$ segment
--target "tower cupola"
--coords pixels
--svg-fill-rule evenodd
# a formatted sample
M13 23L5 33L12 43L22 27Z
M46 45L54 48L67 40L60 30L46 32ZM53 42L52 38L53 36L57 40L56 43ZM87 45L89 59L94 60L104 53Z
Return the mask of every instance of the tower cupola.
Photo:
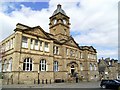
M49 26L50 32L51 34L56 35L61 35L59 34L63 35L70 36L70 30L69 32L70 27L69 29L70 22L69 24L69 18L66 14L64 10L63 10L61 5L59 4L58 3L57 8L53 13L51 17L49 18L50 20Z

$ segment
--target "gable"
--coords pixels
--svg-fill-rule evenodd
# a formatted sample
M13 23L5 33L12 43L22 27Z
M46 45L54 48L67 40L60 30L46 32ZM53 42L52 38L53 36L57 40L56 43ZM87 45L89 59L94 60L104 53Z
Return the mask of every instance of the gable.
M96 51L97 50L92 47L94 46L90 46L89 49L91 51L97 53Z
M64 44L75 47L79 47L77 43L75 42L73 38L69 40Z
M91 51L95 51L94 50L91 46L89 50Z
M36 28L27 29L29 30L24 30L23 32L28 34L38 36L44 38L49 38L45 31L44 32L41 28L35 27Z

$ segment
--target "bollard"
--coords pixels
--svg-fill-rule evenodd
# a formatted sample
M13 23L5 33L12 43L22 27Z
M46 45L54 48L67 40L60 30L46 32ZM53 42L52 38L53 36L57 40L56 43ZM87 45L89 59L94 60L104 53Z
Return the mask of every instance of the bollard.
M47 83L47 78L46 80L46 85Z
M76 76L76 83L78 83L78 78Z
M9 78L7 81L7 86L9 83Z
M40 84L40 80L38 78L38 84Z
M44 80L42 80L42 84L44 84Z
M34 80L34 85L35 83L35 78Z
M50 80L50 85L51 83L51 78Z

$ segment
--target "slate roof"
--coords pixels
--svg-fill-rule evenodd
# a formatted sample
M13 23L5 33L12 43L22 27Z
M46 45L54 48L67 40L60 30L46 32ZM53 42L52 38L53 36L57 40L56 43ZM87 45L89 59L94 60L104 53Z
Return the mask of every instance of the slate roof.
M53 16L57 14L57 13L61 13L65 15L66 15L65 11L62 9L60 3L59 5L58 3L57 8L53 13Z

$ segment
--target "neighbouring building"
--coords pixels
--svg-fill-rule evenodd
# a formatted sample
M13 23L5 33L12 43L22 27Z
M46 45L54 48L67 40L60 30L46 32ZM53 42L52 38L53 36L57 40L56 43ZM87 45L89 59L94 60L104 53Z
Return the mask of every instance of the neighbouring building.
M118 60L111 59L109 58L104 58L106 59L103 58L101 59L99 59L98 62L98 69L100 77L100 81L102 79L118 79Z
M120 63L118 63L118 79L120 79Z
M2 48L2 62L3 84L12 84L10 83L17 84L32 84L37 82L42 83L42 82L47 80L47 82L53 82L56 80L68 81L68 78L76 77L76 75L77 75L85 80L91 81L92 80L97 80L99 77L97 59L97 53L96 49L91 46L80 46L77 44L72 36L70 36L70 24L69 19L70 19L66 14L64 10L62 9L60 4L56 6L58 7L57 8L49 19L50 19L49 27L50 31L50 33L45 32L40 26L32 27L24 25L19 23L16 25L15 32L11 35L1 42Z

